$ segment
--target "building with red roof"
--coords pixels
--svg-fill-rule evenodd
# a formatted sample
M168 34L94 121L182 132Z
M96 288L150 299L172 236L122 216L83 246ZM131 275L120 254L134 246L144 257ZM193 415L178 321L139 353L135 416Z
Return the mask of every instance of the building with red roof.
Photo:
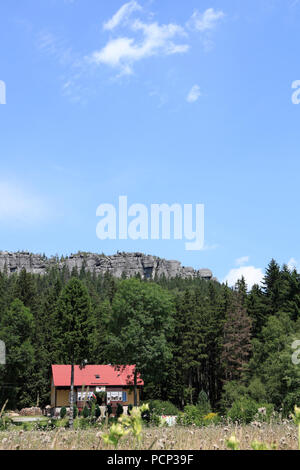
M122 365L118 366L106 365L87 365L83 367L76 365L74 367L74 403L77 404L78 408L82 408L83 404L96 394L101 393L104 398L104 404L110 404L115 408L119 402L124 406L134 403L134 377L135 365ZM71 365L52 365L51 394L51 407L56 409L64 406L68 408L70 401L71 373ZM139 404L140 398L140 392L144 383L138 373L137 380L137 399Z

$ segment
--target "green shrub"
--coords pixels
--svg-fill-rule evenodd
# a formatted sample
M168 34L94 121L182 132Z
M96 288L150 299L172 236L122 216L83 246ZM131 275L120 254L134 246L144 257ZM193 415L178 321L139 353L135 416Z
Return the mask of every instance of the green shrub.
M67 413L66 407L64 406L63 406L60 411L60 418L63 419L64 419Z
M67 428L69 424L69 420L66 416L65 418L59 420L55 420L55 426L59 428Z
M159 416L163 415L170 416L174 416L178 415L179 411L175 405L169 401L153 400L152 400L148 402L149 404L150 414L153 415L159 415Z
M104 402L105 404L106 392L95 392L96 400L97 403L100 407Z
M151 419L151 416L150 409L146 409L141 412L141 416L142 420L146 423L149 423Z
M73 418L76 419L78 415L78 409L76 405L74 405L73 408Z
M223 391L220 406L221 404L221 409L225 412L232 407L233 403L242 399L248 397L247 387L246 386L241 384L237 381L232 381L226 383L223 388Z
M274 405L269 403L262 403L258 404L257 414L255 417L258 421L267 422L269 423L271 421L272 417L276 416L276 413L274 411Z
M127 413L130 417L130 413L133 408L133 405L131 404L128 405Z
M109 416L112 414L112 407L109 403L106 408L106 416L110 417Z
M202 421L203 425L208 425L213 424L215 425L220 423L221 419L221 417L216 413L211 412L209 413L203 417L202 416Z
M197 405L200 411L202 416L205 416L211 413L211 407L210 402L208 398L208 396L204 390L201 390L198 396Z
M74 421L74 429L87 429L90 425L89 420L82 418L76 418Z
M90 415L90 410L86 405L83 409L82 414L83 418L88 418Z
M199 426L203 425L202 414L202 413L199 407L195 405L186 405L184 409L184 413L180 413L177 419L178 424L187 426L188 425L194 425Z
M98 419L101 415L101 410L99 406L100 405L96 405L95 410L95 418Z
M231 408L228 413L228 416L232 421L247 424L251 422L254 418L258 411L259 406L253 399L249 398L242 398L234 402Z
M123 406L119 403L118 402L116 413L116 417L119 418L123 413Z

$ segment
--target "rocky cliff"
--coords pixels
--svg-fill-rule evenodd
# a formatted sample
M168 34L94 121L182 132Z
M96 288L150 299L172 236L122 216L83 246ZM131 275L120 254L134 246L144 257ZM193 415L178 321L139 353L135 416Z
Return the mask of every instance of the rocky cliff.
M152 278L164 276L169 279L178 276L182 278L194 278L199 277L207 280L212 279L212 272L208 269L195 270L190 267L184 267L177 261L163 259L153 256L140 253L118 253L111 256L107 256L103 254L81 253L75 254L65 258L52 257L48 258L43 255L34 254L27 252L21 252L13 253L4 251L0 251L0 271L6 270L8 274L17 273L24 268L31 273L44 275L52 265L57 265L60 269L65 266L72 270L75 266L79 271L84 265L86 270L100 274L108 272L114 276L119 278L124 274L129 277L139 274L143 278Z

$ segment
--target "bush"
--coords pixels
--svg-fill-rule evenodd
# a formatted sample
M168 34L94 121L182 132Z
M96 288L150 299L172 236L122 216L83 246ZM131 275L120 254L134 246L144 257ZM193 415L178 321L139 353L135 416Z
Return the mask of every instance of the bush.
M176 406L172 403L168 401L154 400L150 400L149 403L150 414L153 415L157 415L161 416L162 415L173 416L177 416L179 412L179 411Z
M274 405L269 403L262 403L258 404L257 414L255 417L256 420L269 423L274 416L276 416L276 414L274 411Z
M112 407L109 403L106 408L106 416L110 417L109 416L112 414Z
M258 411L259 406L253 399L249 398L242 398L234 402L231 408L228 413L228 416L232 421L247 424L251 422L254 418Z
M177 420L177 423L183 425L194 425L199 426L203 425L202 414L202 413L199 407L195 405L186 405L184 409L184 413L180 413L180 414Z
M145 409L147 410L142 411L141 416L142 420L147 423L149 423L151 418L151 414L149 409Z
M133 405L131 404L128 405L127 413L130 417L130 413L133 408Z
M116 413L116 417L119 418L123 413L123 406L119 403L118 402Z
M241 384L237 381L230 381L232 382L227 382L224 386L220 406L221 404L221 409L225 412L232 407L233 403L242 399L248 397L248 393L247 388L246 386Z
M76 405L74 405L73 408L73 418L76 419L78 415L78 409Z
M66 407L64 406L63 406L60 411L60 418L63 419L64 419L67 413Z
M97 403L100 407L104 402L105 404L106 392L95 392L96 400Z
M74 429L86 429L90 426L90 422L87 420L83 418L76 418L74 421Z
M211 413L211 407L210 402L208 398L208 396L204 390L201 390L198 396L197 405L203 417Z
M66 416L65 418L58 420L56 418L55 422L55 426L59 428L64 428L68 427L69 423L69 420Z
M100 405L96 405L95 410L95 418L98 419L101 415L101 410L99 406Z
M90 410L86 405L83 409L82 414L83 418L88 418L90 415Z
M206 425L212 424L216 424L220 423L221 419L219 415L216 413L211 412L202 418L202 421L205 426Z

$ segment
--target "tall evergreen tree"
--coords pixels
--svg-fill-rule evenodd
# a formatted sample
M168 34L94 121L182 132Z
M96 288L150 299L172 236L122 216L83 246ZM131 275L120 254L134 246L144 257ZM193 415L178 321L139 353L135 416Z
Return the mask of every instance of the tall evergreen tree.
M240 379L244 367L248 361L251 348L251 320L242 304L242 300L239 293L234 298L232 306L229 311L226 322L224 326L224 341L222 355L222 360L224 368L224 376L225 382Z

